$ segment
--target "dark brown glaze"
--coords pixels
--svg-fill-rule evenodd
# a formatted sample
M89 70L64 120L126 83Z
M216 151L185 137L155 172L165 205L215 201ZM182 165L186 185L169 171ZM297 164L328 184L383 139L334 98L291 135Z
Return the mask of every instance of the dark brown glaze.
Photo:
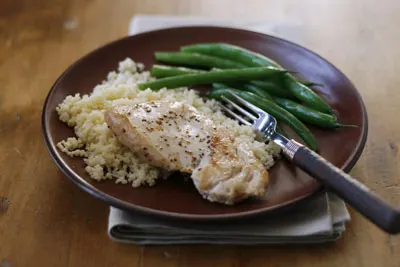
M314 88L334 108L340 123L360 125L359 127L334 130L326 130L310 127L317 139L320 147L320 154L335 165L348 171L354 166L364 147L367 136L367 115L362 99L353 85L340 71L327 61L316 54L300 46L281 39L263 34L242 30L218 27L181 27L144 33L118 40L92 52L78 61L66 70L54 84L44 104L42 123L45 142L54 161L66 176L87 192L102 199L112 206L131 211L140 211L155 215L194 220L208 220L242 218L267 212L293 204L319 191L322 187L318 182L282 158L270 171L270 183L267 196L261 200L248 200L232 206L211 203L202 199L190 180L185 182L182 176L176 175L165 181L160 179L154 188L143 187L134 189L128 185L117 185L112 181L98 182L91 180L84 170L84 164L82 158L71 158L56 149L54 144L63 139L74 135L73 130L59 120L55 108L67 95L78 93L90 93L96 85L106 78L108 72L117 68L118 62L128 57L138 62L143 62L148 70L154 62L153 53L159 50L178 50L180 46L203 42L225 42L241 46L268 56L290 70L296 72L301 77L326 86Z

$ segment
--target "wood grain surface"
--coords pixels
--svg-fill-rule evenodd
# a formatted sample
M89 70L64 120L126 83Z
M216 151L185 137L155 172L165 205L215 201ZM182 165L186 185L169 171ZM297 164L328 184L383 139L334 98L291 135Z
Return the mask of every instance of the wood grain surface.
M62 176L48 155L42 139L40 119L42 105L50 87L64 69L80 57L97 47L126 35L130 18L136 14L161 14L194 15L219 19L254 22L266 20L281 23L296 23L304 44L329 60L343 71L359 89L367 107L369 118L369 137L363 155L351 173L396 206L400 206L400 170L399 166L400 122L399 90L400 74L400 1L346 0L283 1L261 0L154 0L150 1L104 0L2 0L0 4L0 253L0 267L29 266L250 266L338 266L400 266L400 237L385 234L352 210L352 218L343 237L334 244L299 246L264 246L250 247L228 246L167 246L141 247L116 244L110 241L106 233L108 208L105 204L83 192Z

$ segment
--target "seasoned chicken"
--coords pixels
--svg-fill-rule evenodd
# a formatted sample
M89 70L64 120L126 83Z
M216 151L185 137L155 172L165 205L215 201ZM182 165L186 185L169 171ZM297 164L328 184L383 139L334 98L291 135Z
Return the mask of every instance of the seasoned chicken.
M178 171L191 174L194 184L203 197L210 201L231 204L252 196L264 196L268 183L268 173L264 166L251 150L246 142L240 141L232 131L222 125L215 125L212 121L201 114L193 107L180 102L155 101L140 104L116 106L105 113L105 119L111 130L122 144L131 149L142 161L164 169Z
M120 142L129 148L143 161L152 165L169 170L174 170L187 173L191 173L193 169L197 167L201 159L206 152L213 125L212 121L198 114L197 110L191 106L176 102L159 101L130 105L118 106L110 110L105 113L105 120Z
M231 204L252 196L260 197L264 195L269 181L269 176L267 171L261 162L254 154L246 142L242 142L235 138L234 133L224 127L218 127L213 131L209 148L209 153L206 153L199 165L193 172L191 176L197 189L204 197L210 201Z

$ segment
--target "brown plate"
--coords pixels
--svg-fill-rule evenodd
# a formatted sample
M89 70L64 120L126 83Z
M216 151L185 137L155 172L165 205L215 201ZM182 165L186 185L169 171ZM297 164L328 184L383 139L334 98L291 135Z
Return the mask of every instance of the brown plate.
M144 187L135 189L128 185L117 185L112 181L98 182L91 180L84 170L84 164L82 158L71 158L57 150L55 145L58 141L74 135L74 131L58 120L56 106L68 95L79 93L90 93L94 87L105 79L108 72L117 68L118 62L128 57L138 62L143 62L149 69L154 62L153 53L159 50L177 50L183 45L205 42L225 42L241 46L268 56L288 69L298 72L301 77L325 85L314 90L330 103L337 113L339 122L346 124L356 124L361 127L336 130L326 130L310 127L319 142L321 155L338 167L348 171L354 166L364 147L367 135L367 115L362 99L353 85L340 71L327 61L311 51L290 42L274 37L249 31L218 27L181 27L154 31L140 34L115 41L90 53L68 68L53 85L44 105L42 123L45 142L52 158L65 175L87 192L106 201L109 205L132 211L140 211L155 215L163 215L172 218L180 218L202 220L241 218L278 209L306 198L321 189L321 184L284 160L280 160L270 171L270 185L267 197L262 200L248 200L233 206L220 205L203 200L190 181L185 182L180 176L172 177L167 180L159 180L153 188Z

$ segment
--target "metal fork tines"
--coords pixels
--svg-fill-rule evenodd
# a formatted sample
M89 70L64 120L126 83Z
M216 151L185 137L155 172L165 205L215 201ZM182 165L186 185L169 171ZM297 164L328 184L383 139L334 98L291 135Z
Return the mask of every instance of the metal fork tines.
M289 140L284 137L280 135L276 132L276 126L277 122L275 118L266 112L233 93L229 93L236 102L233 101L222 95L221 98L225 103L229 104L230 107L220 104L220 107L228 114L243 124L254 127L258 135L262 137L273 141L283 149L289 141Z

